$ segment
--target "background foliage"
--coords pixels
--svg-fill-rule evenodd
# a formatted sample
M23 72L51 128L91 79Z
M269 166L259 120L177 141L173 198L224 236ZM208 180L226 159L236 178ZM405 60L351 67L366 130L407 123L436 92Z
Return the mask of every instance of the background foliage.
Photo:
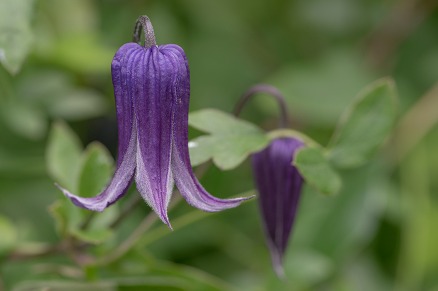
M437 2L430 0L393 0L389 1L313 0L132 1L98 0L0 0L0 200L0 290L92 290L195 290L438 290L438 180L436 176L438 169L438 39L435 34L438 23ZM114 222L137 194L134 188L122 202L91 218L88 212L73 207L52 184L54 180L85 196L95 194L106 182L112 171L117 139L115 113L109 63L118 47L130 40L135 19L145 13L153 20L158 44L177 43L186 50L191 70L191 110L211 107L230 112L241 94L252 84L264 82L277 86L286 97L293 118L292 125L325 146L329 143L339 117L361 88L379 77L392 76L398 88L399 106L395 129L377 155L366 159L358 168L340 171L344 183L339 194L333 197L322 196L309 187L305 189L285 264L287 279L282 281L274 275L265 245L256 200L235 209L216 214L206 214L181 203L169 212L175 232L145 219L151 209L142 203L122 221ZM213 166L207 169L201 181L216 196L226 197L253 190L250 164L246 162L236 168L224 172ZM273 101L260 95L244 112L244 118L266 129L275 128L277 109ZM352 163L342 156L348 148L332 154L333 162ZM330 144L342 143L345 138L341 135ZM367 143L367 138L354 137L358 143ZM201 133L193 129L190 136L195 137ZM125 248L127 240L136 243Z

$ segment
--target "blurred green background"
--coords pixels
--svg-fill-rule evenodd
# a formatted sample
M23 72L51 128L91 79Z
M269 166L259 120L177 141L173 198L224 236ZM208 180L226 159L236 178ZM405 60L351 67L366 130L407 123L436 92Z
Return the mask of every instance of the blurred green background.
M438 3L434 0L269 0L176 1L56 0L0 0L0 95L0 290L48 290L41 287L50 286L56 290L438 290L438 126ZM11 245L29 252L60 240L48 207L62 196L47 173L45 155L51 124L59 119L65 121L79 137L84 146L96 140L104 144L114 156L117 146L117 128L110 70L112 56L122 44L131 41L135 19L145 13L152 19L158 44L176 43L185 49L191 70L191 110L209 107L230 111L241 94L252 84L263 82L277 86L286 96L292 118L292 127L309 135L322 144L327 144L340 115L361 88L377 78L390 75L395 79L400 99L398 120L395 130L378 155L360 168L343 172L344 185L341 194L332 198L324 197L305 188L285 263L287 279L279 280L273 272L263 235L256 200L234 209L211 215L194 211L184 203L169 212L176 230L172 232L158 225L121 259L112 264L91 268L64 254L21 259L10 254ZM212 166L202 179L203 185L215 196L226 197L253 189L250 165L246 162L235 170L222 172ZM276 125L277 108L272 100L260 96L245 111L243 117L269 129ZM145 204L134 210L110 241L91 250L94 256L103 257L135 228L150 210ZM108 280L118 281L117 286L109 284ZM129 196L138 195L133 188ZM11 59L5 52L13 52Z

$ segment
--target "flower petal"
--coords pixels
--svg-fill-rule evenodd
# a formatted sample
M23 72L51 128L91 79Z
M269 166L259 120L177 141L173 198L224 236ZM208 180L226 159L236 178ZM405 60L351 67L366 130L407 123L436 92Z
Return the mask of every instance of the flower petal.
M112 63L112 77L115 97L118 122L118 133L119 139L117 163L117 167L112 179L104 191L95 197L89 198L78 197L62 187L58 186L63 193L77 206L91 210L98 211L102 211L107 207L115 202L125 194L133 178L136 164L137 129L134 118L133 109L132 93L127 83L127 78L139 55L132 49L135 44L131 43L123 45L117 52Z
M256 185L259 193L259 202L267 238L267 243L270 250L273 264L277 274L281 276L283 272L282 259L288 243L294 220L300 196L303 179L296 168L292 164L293 157L297 149L303 146L302 142L293 138L282 138L274 140L266 149L252 155L252 161Z
M135 159L136 155L136 131L134 127L130 141L126 150L123 154L124 158L119 164L109 184L104 191L95 197L87 198L77 196L65 189L57 185L59 189L63 192L65 196L69 198L76 206L95 211L102 211L109 206L114 203L125 194L131 183L134 175L136 163Z
M173 93L172 136L172 169L175 182L180 192L189 204L204 211L213 212L235 207L252 197L227 199L222 199L212 196L202 187L192 171L189 154L188 145L188 118L190 91L190 79L188 65L185 55L182 49L175 45L166 45L169 55L172 54L176 64L179 64L179 77L176 81L175 90Z
M176 79L178 75L178 69L166 55L161 52L161 47L153 46L147 49L139 46L142 51L142 59L134 70L132 78L136 78L131 84L135 89L135 111L138 127L138 140L137 161L136 184L141 195L157 214L163 222L170 226L167 214L167 210L173 188L173 182L170 164L171 160L171 126L172 96Z

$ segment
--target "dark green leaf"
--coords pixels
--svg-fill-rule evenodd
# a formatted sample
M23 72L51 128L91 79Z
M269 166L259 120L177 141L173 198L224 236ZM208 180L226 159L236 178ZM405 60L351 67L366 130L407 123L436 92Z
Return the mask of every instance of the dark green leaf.
M311 186L321 193L330 195L335 194L340 190L341 184L341 180L337 172L332 169L329 163L324 156L320 149L311 147L303 148L297 152L293 163L296 166L306 182Z
M360 93L356 102L345 113L331 142L329 155L330 159L336 166L343 167L351 167L358 166L366 162L382 144L388 136L393 126L397 114L396 105L396 94L394 84L391 79L381 79L371 84Z
M236 167L250 154L258 151L262 149L268 144L269 140L262 130L250 123L236 118L226 113L212 109L204 109L190 114L189 119L189 124L195 128L205 132L210 133L210 135L198 137L189 143L190 152L192 165L198 165L211 158L218 167L224 170L228 170Z

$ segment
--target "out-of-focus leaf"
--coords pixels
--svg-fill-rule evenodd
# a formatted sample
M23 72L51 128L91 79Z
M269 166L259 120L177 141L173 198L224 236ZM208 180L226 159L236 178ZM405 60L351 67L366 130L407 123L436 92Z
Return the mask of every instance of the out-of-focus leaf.
M341 174L343 183L340 193L335 197L329 198L322 195L311 195L315 191L310 187L305 187L303 193L291 243L290 248L305 247L318 252L336 262L343 262L348 258L357 254L373 237L376 232L376 226L386 208L388 190L385 183L385 173L380 164L376 162L363 167L346 171ZM341 267L336 263L335 268Z
M28 282L23 282L11 290L14 291L46 291L50 290L57 291L118 291L117 285L112 282L105 282L107 281L88 283L81 283L65 281L30 281Z
M33 0L2 0L0 3L0 63L12 74L16 74L20 69L28 53L33 40L33 36L30 25L31 16L33 8Z
M338 173L331 168L330 163L326 159L320 149L312 147L306 147L308 148L303 148L298 151L293 162L306 182L313 187L319 192L327 195L336 194L340 190L342 183Z
M191 290L214 291L230 291L237 290L233 286L210 274L199 269L164 261L151 260L148 255L146 259L143 254L139 256L138 253L135 257L131 257L130 260L131 266L126 266L141 277L121 278L115 280L120 287L124 290L122 287L129 289L127 287L141 286L148 287L150 286L151 290ZM148 289L138 289L141 290L150 290Z
M99 24L99 17L95 3L85 0L70 1L68 0L44 0L41 4L43 10L47 13L51 20L51 22L58 35L75 34L86 33L91 31L94 32Z
M329 127L335 123L339 116L350 102L352 98L357 92L357 88L361 88L371 81L375 78L367 70L363 63L363 58L358 54L343 50L341 51L332 51L326 56L312 63L300 64L294 64L289 67L283 66L281 70L268 79L266 82L275 86L283 93L286 99L292 115L297 119L308 124L319 126ZM269 105L262 99L256 99L255 102L260 105L260 109L269 112L273 112L277 114L278 109L275 104Z
M107 74L110 72L110 65L113 57L117 49L109 48L105 47L98 39L95 35L80 34L65 38L58 42L53 52L45 56L52 61L69 69L74 72L96 74L102 73Z
M82 147L78 138L65 123L59 122L55 122L49 136L46 154L46 161L48 172L53 179L71 191L77 191L77 176L78 178L80 168Z
M15 246L17 238L17 234L16 229L10 220L5 217L1 216L0 217L0 256L6 252L10 250Z
M396 117L396 95L393 81L385 78L377 81L371 84L360 93L356 102L347 110L340 123L331 143L330 158L338 167L351 167L358 166L366 162L370 157L382 144L389 134Z
M312 287L322 281L328 279L335 269L334 262L332 259L314 250L304 247L296 247L290 249L286 254L284 259L285 281L279 280L273 271L271 273L266 283L264 290L289 291L291 282L293 282L294 289L301 290L312 290ZM289 284L285 284L285 282L289 282Z
M46 132L47 128L47 122L46 117L40 109L36 107L32 104L28 104L16 99L12 99L8 102L3 104L1 110L2 116L4 120L7 124L10 129L16 133L24 137L35 140L42 138Z
M53 179L72 191L77 193L81 196L88 197L96 195L102 190L112 174L113 164L113 159L105 147L98 143L93 143L89 145L83 153L77 137L64 123L56 123L53 127L49 140L47 152L47 161L49 172ZM81 226L88 217L89 212L79 208L65 198L61 198L51 206L50 210L57 223L57 229L61 236L70 235L82 241L96 244L105 241L112 235L112 231L108 227L111 222L118 213L118 208L114 206L93 220L88 229L81 229Z
M101 144L96 142L90 144L83 153L81 169L80 170L78 185L78 192L81 197L90 197L95 195L102 190L109 180L113 172L114 160L106 148Z
M98 244L103 242L109 239L113 234L113 232L109 229L104 229L86 230L86 231L76 228L75 229L71 231L72 236L81 241L93 244Z
M248 122L236 118L230 115L220 111L212 109L204 109L190 114L189 119L189 124L193 127L202 131L209 133L209 135L196 138L189 143L191 159L193 165L198 165L211 158L218 167L224 170L228 170L236 167L250 154L258 151L262 149L268 144L269 140L267 136L256 126Z
M60 118L68 120L78 120L95 117L100 115L106 111L107 105L104 99L101 95L96 92L88 90L72 90L74 91L67 92L62 96L49 105L48 103L48 108L50 115L56 118Z
M57 233L62 237L66 237L76 230L78 226L84 218L84 214L83 216L81 210L65 198L62 198L53 203L49 208L50 213L53 217L55 221Z
M95 117L101 115L106 111L108 107L104 96L95 90L76 87L66 71L47 70L43 70L36 73L26 74L21 78L17 80L16 89L18 97L24 102L37 108L44 112L51 117L56 119L71 120L76 121Z

